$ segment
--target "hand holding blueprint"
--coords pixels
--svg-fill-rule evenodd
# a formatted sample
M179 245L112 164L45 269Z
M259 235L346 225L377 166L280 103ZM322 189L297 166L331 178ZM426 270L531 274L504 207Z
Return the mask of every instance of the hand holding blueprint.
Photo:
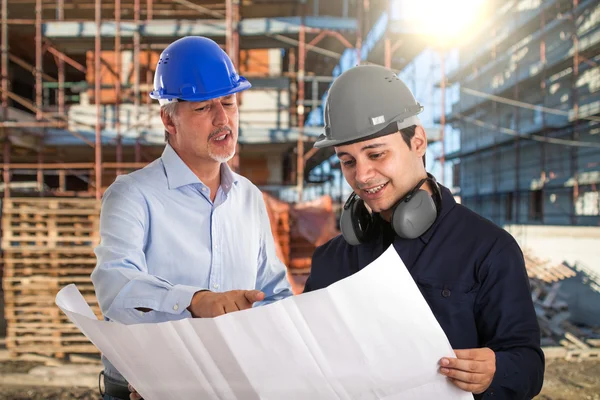
M242 400L279 399L473 399L472 395L457 388L438 372L440 358L454 355L449 342L392 245L382 256L361 271L324 289L290 298L265 306L228 314L212 319L191 319L155 324L126 325L98 320L73 284L63 288L57 296L56 303L137 390L147 400L182 399L238 399Z

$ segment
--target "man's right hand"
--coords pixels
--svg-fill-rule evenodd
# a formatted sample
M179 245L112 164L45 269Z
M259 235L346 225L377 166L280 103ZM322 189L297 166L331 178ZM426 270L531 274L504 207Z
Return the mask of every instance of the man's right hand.
M128 388L130 392L130 394L129 399L132 400L143 400L143 399L139 393L129 384L128 383Z
M194 318L210 318L240 310L251 308L254 302L260 301L264 300L265 294L258 290L234 290L222 293L216 293L208 291L200 291L195 293L188 309Z

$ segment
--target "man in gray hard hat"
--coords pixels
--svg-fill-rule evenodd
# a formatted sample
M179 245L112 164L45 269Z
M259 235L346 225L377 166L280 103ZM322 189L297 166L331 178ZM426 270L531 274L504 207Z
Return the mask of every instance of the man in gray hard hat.
M455 350L456 358L442 358L439 363L439 372L448 377L458 387L474 394L476 399L491 397L499 399L530 399L541 391L544 371L544 356L540 346L540 331L533 305L523 257L520 248L510 234L455 201L449 190L436 182L434 177L427 173L423 162L427 145L426 133L417 116L423 109L403 82L390 70L377 66L358 66L347 71L336 79L329 92L325 108L325 132L314 145L318 148L334 146L345 178L354 191L344 206L340 222L342 234L317 249L313 256L311 273L304 292L323 288L356 272L373 261L392 244L402 259Z

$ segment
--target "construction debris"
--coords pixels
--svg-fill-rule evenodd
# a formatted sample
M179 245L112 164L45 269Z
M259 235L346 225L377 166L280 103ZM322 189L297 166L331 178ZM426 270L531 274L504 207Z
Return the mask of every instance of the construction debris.
M291 205L276 199L265 193L263 195L271 222L271 227L275 241L278 256L288 268L287 275L292 287L294 294L302 293L305 283L310 271L311 259L315 249L329 240L339 234L336 225L335 216L333 212L332 200L330 196L324 196L309 202L300 203Z
M546 358L563 358L569 360L589 358L595 358L600 359L600 327L578 326L569 321L570 315L567 302L561 292L561 286L565 280L576 278L581 273L564 264L553 264L531 255L531 251L525 250L526 267L530 280L532 295L542 334L542 345ZM600 303L597 310L600 312Z

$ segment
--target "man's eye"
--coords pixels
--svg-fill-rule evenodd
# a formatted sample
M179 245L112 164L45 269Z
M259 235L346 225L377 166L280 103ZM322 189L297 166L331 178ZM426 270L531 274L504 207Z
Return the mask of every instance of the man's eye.
M376 159L380 158L383 154L384 153L374 153L376 154L371 154L369 157L372 159Z
M356 161L352 160L348 160L350 161L342 161L342 164L347 167L350 167L355 164L353 163Z
M222 103L224 106L231 107L235 105L235 103Z
M194 110L196 111L204 111L209 107L207 106L202 106L204 107L199 107Z

